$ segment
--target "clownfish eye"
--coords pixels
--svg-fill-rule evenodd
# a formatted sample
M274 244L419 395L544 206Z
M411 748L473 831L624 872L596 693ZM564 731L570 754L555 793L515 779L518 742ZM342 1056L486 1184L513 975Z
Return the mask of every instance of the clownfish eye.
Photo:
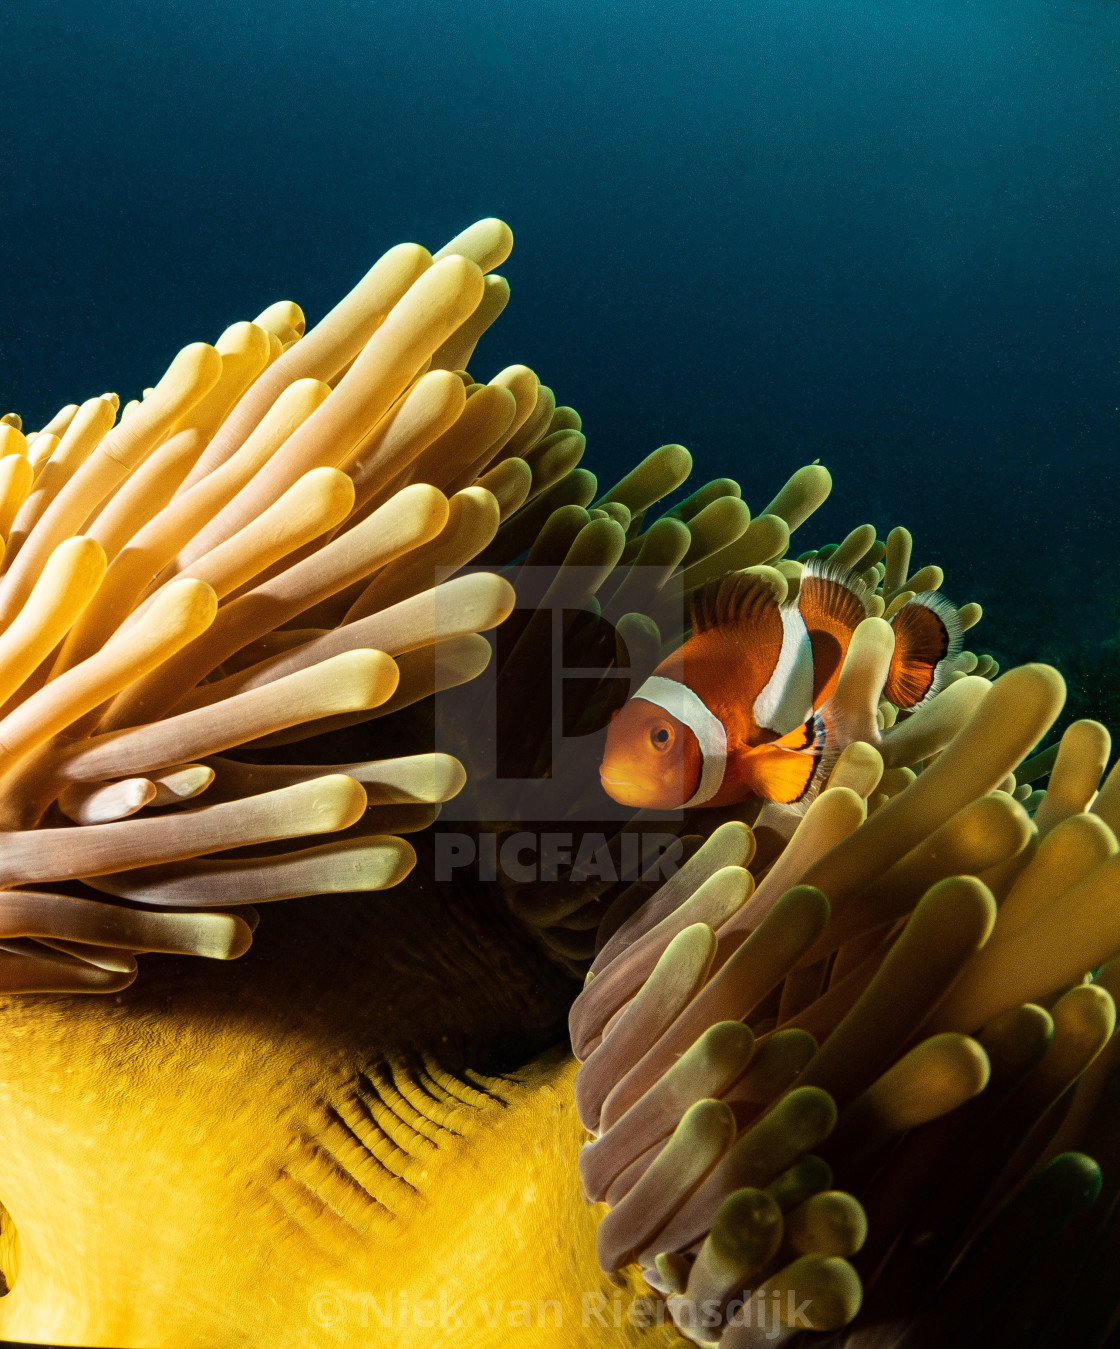
M652 747L656 750L662 752L667 750L672 744L674 737L672 728L663 722L651 728L649 737Z

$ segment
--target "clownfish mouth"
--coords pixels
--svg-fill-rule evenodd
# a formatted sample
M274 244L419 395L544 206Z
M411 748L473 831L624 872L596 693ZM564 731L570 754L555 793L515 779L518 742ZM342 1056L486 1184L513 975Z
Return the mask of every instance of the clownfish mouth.
M627 805L641 804L635 800L635 794L642 795L640 788L630 777L609 772L601 767L599 771L601 786L608 796L620 804Z
M654 808L677 809L680 804L680 793L671 787L667 791L663 784L649 780L640 775L613 773L600 768L600 782L605 793L618 804L634 808Z

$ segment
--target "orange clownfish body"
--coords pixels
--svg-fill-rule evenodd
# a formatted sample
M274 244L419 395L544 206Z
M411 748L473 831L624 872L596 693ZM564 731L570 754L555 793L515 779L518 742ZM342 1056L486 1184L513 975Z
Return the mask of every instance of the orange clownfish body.
M807 803L817 792L830 765L826 710L855 629L868 613L865 591L857 577L814 560L805 567L797 599L782 605L765 579L751 573L733 573L703 588L692 600L692 636L663 661L612 720L599 773L605 792L620 804L653 809L727 805L753 797L786 804ZM896 644L882 695L901 708L913 708L939 692L949 661L960 651L960 630L956 608L939 595L919 595L900 608L891 621Z

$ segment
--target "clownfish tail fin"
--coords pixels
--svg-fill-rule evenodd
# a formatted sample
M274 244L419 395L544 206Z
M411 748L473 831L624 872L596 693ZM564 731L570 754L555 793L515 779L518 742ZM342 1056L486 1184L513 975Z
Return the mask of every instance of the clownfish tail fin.
M962 631L958 609L940 593L921 593L900 608L890 621L896 639L883 696L900 709L913 709L935 696L942 688L952 660L960 653L962 646Z

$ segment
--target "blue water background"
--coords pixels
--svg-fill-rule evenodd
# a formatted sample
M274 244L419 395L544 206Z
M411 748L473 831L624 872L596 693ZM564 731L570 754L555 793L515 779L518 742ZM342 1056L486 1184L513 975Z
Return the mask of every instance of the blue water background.
M949 594L989 609L976 644L1005 656L1057 656L1120 631L1116 570L1120 168L1120 4L1113 0L785 0L520 3L339 0L7 1L0 11L4 60L0 91L0 400L35 427L61 404L111 388L130 398L160 373L176 349L289 296L318 318L390 243L414 237L434 248L476 216L498 213L515 228L511 305L474 362L480 377L522 360L583 414L591 466L604 482L663 441L685 442L704 476L733 475L757 512L794 467L820 457L837 484L829 504L794 542L805 549L865 521L914 530L917 560L944 564Z

